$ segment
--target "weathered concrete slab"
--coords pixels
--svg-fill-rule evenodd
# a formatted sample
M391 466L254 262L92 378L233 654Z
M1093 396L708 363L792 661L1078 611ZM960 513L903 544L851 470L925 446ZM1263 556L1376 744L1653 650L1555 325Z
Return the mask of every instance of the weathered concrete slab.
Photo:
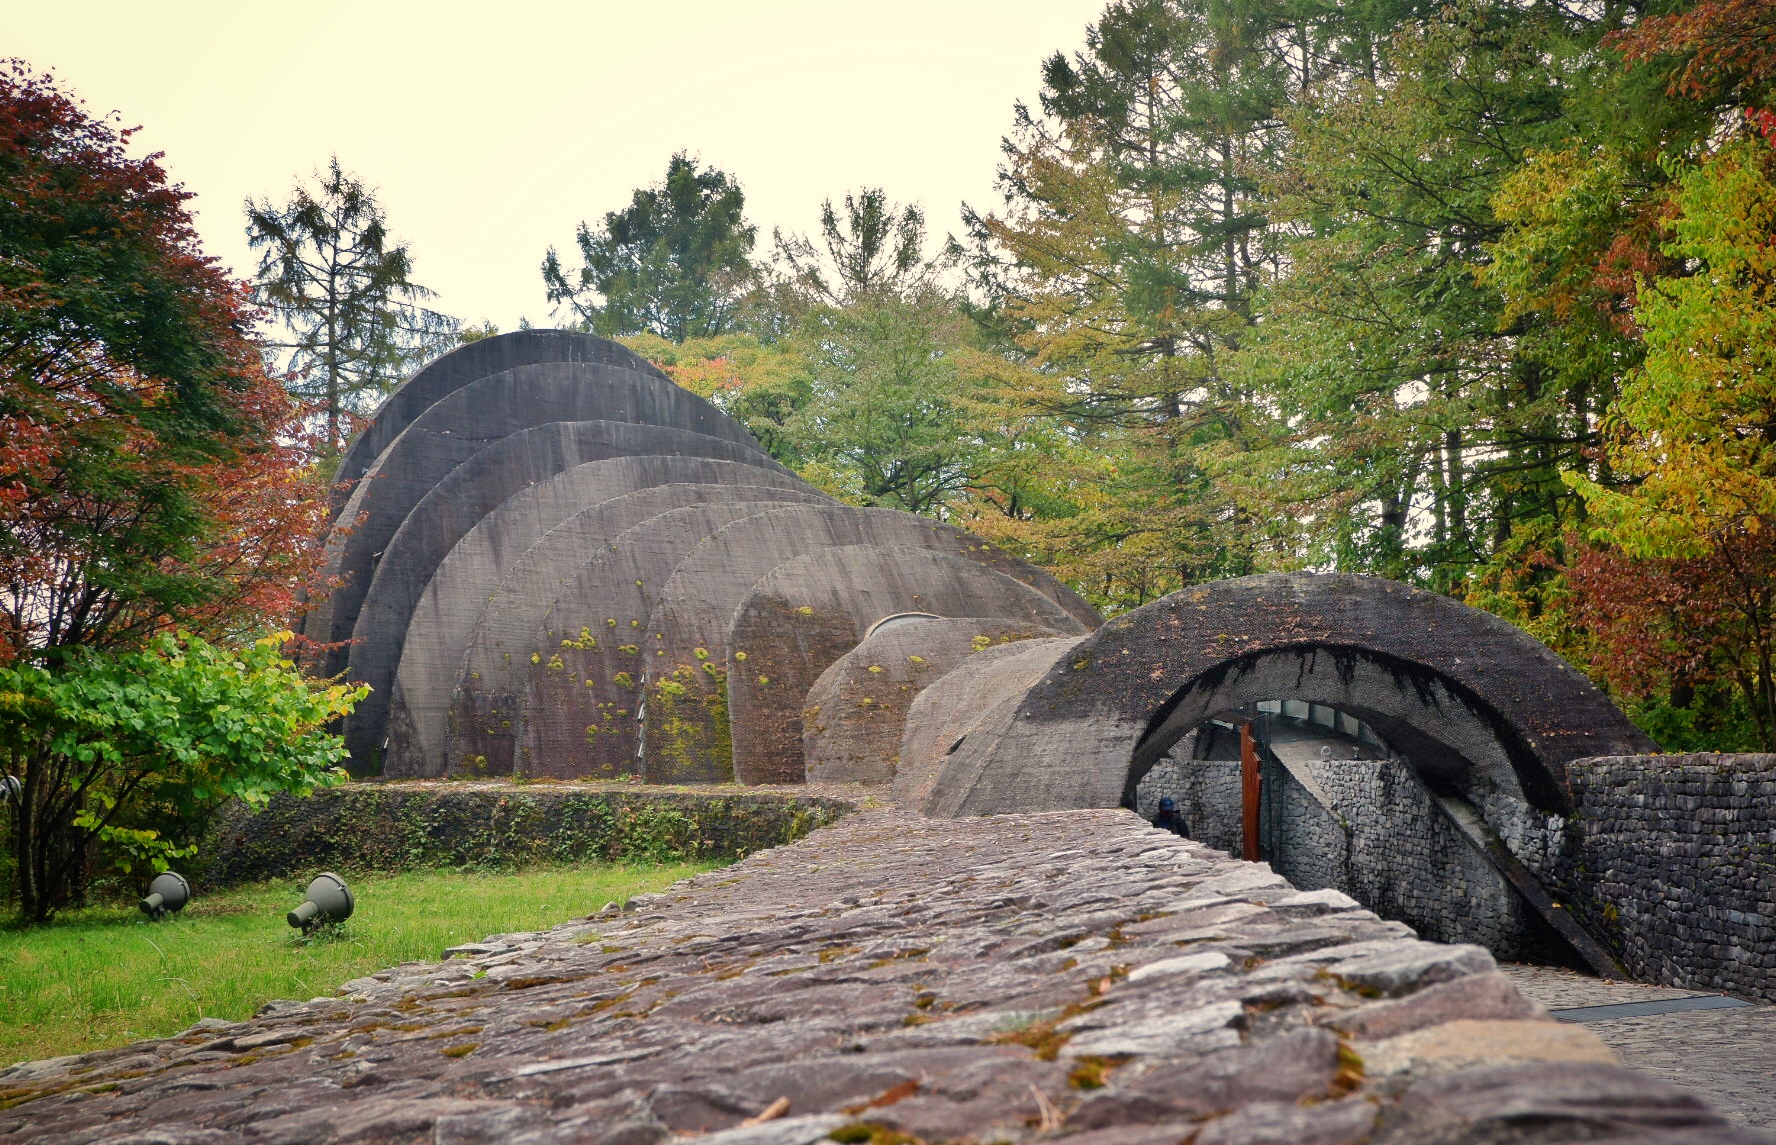
M828 666L807 692L802 715L802 753L808 782L891 783L895 779L909 711L924 689L968 660L994 649L1027 640L1058 637L1054 629L991 617L901 620L867 635L857 646Z
M891 545L866 545L821 550L782 564L758 581L734 612L724 644L737 660L730 664L727 687L735 776L742 783L797 783L814 777L805 773L802 749L803 714L809 689L828 666L855 647L875 623L892 614L919 611L945 616L1002 617L1029 632L1085 633L1087 627L1034 587L959 556ZM893 758L899 736L882 759Z
M617 367L665 379L665 375L639 355L620 344L588 334L558 330L524 330L482 339L457 348L426 364L385 398L371 422L345 445L336 476L342 485L362 477L382 451L435 402L478 380L513 368L549 362L566 362ZM335 496L334 508L343 507L346 494Z
M432 611L457 623L465 613L455 611L450 600L484 601L459 654L447 712L448 737L445 758L448 770L510 775L514 765L521 709L529 669L553 662L565 646L585 642L578 634L545 643L536 636L553 603L588 562L608 553L615 539L629 528L672 509L730 502L827 503L831 500L790 475L703 459L684 459L684 475L713 478L720 483L677 483L657 486L613 498L577 512L548 531L505 570L491 591L481 576L450 590L443 575L483 530L495 529L502 544L519 539L499 518L520 501L513 497L463 539L431 584L416 613L397 680L398 694L412 694L407 680L420 631L419 618ZM435 733L421 726L420 741ZM434 597L439 607L427 609Z
M867 545L903 546L959 556L1035 588L1088 628L1099 621L1095 610L1049 574L1005 554L983 540L941 523L894 511L840 507L785 508L717 531L683 561L661 594L647 625L643 655L646 673L643 773L652 782L705 782L732 779L732 758L726 724L726 676L731 669L725 644L733 615L756 581L783 563L822 549Z
M924 688L908 711L891 797L900 806L923 811L934 790L937 777L972 729L1000 709L1015 707L1025 693L1084 637L1024 641L983 650Z
M540 660L530 665L519 723L519 771L527 775L606 778L638 772L640 685L645 674L650 632L644 629L657 597L682 561L718 529L796 503L794 501L720 501L668 511L630 528L580 567L569 586L558 595L531 641Z
M347 661L350 676L376 688L346 723L348 746L361 766L385 738L390 692L414 606L447 555L466 534L510 496L580 464L630 457L700 457L737 462L763 471L777 468L767 457L744 446L691 431L643 423L605 422L552 422L510 435L458 466L414 507L377 558L373 577L354 626ZM671 461L662 460L633 483L611 489L610 496L670 480Z
M1089 811L944 822L891 812L859 812L805 840L542 934L494 935L442 963L411 963L350 983L336 996L269 1005L258 1018L79 1058L20 1066L0 1074L0 1142L282 1141L334 1145L398 1142L592 1142L658 1145L694 1133L713 1145L814 1145L836 1129L843 1140L1076 1142L1080 1145L1434 1145L1616 1141L1650 1145L1769 1145L1765 1134L1730 1127L1697 1097L1616 1065L1589 1031L1541 1017L1503 981L1485 950L1426 943L1350 904L1298 893L1265 869L1152 830L1125 811Z
M578 465L521 490L479 519L440 562L416 604L403 641L391 699L388 773L403 776L443 776L450 760L462 760L462 754L446 752L452 698L462 674L465 648L480 612L496 597L506 572L565 520L666 476L717 476L731 479L744 473L781 481L781 488L806 492L807 501L827 501L796 478L754 465L660 454L643 454ZM614 534L604 534L560 554L578 564L592 550L601 549ZM551 592L539 607L545 612Z
M462 719L467 713L520 712L531 656L547 657L579 636L541 640L541 628L556 599L571 586L584 565L608 553L616 537L637 524L674 509L735 501L777 500L781 503L828 503L832 500L792 476L748 469L709 483L677 483L640 490L580 511L549 531L508 569L481 609L466 643L452 701L451 760L484 757L492 774L509 774L514 758L516 716L502 716L491 722L480 718ZM482 735L497 737L486 746L477 746ZM514 727L499 727L505 718L514 719ZM761 474L756 483L749 483L751 473Z
M1644 752L1650 743L1586 678L1533 638L1500 619L1441 596L1376 578L1301 573L1248 577L1185 590L1114 620L1056 665L1020 701L953 754L926 808L937 815L1115 805L1177 738L1215 713L1263 699L1290 698L1329 705L1364 720L1423 768L1438 760L1452 768L1496 758L1501 786L1508 779L1541 814L1563 814L1569 803L1563 780L1565 762L1583 756Z
M327 541L320 580L343 582L314 603L304 622L304 634L318 642L333 643L351 638L380 555L417 504L453 470L509 434L549 423L599 420L665 426L718 438L771 462L744 429L696 396L650 373L577 363L554 362L520 367L473 381L431 405L379 454L344 506ZM346 666L343 649L329 656L322 670L330 676Z

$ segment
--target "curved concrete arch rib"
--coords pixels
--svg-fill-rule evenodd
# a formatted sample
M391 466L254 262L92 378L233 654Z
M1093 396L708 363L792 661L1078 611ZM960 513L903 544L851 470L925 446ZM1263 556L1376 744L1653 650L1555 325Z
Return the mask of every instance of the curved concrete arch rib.
M1250 577L1187 589L1112 621L1082 644L949 758L926 809L945 815L1117 805L1133 777L1165 751L1190 720L1192 696L1209 705L1331 694L1335 689L1362 688L1351 702L1401 735L1420 736L1419 750L1459 758L1474 726L1486 728L1527 802L1548 813L1567 808L1563 766L1573 758L1645 752L1653 745L1589 681L1537 641L1504 621L1444 597L1373 577L1297 573ZM1257 695L1285 685L1292 678L1296 687L1284 695Z
M789 476L730 462L675 458L674 473L703 481L662 484L611 498L574 513L547 531L501 571L486 552L497 547L501 560L525 540L525 531L506 518L521 510L528 491L507 501L466 536L440 568L415 612L396 679L394 726L418 752L428 775L459 769L509 774L515 761L516 723L532 655L553 664L559 642L547 646L534 637L555 599L593 555L606 553L611 541L632 526L678 507L734 502L821 503L830 499ZM604 461L569 473L614 464ZM411 729L398 713L410 713Z
M432 360L387 395L368 424L344 447L335 479L342 484L363 477L383 450L434 403L477 380L515 368L549 362L568 362L615 367L670 380L653 365L623 345L588 334L559 330L528 330L499 335L466 344ZM347 494L335 494L333 508L343 507Z
M597 420L663 426L719 438L759 456L761 464L777 467L744 429L698 397L654 376L616 368L575 363L546 363L518 368L476 380L434 403L380 454L339 515L323 559L322 579L343 579L305 618L304 634L319 643L341 643L352 634L379 557L415 506L456 468L508 436L549 423ZM346 652L338 649L327 658L323 674L335 674L345 666Z
M738 462L763 472L780 469L764 455L729 441L659 425L608 421L552 423L506 437L453 470L412 510L380 556L354 626L346 664L350 677L377 688L346 721L348 746L361 767L385 739L391 687L414 607L449 552L485 517L510 497L572 468L592 462L649 456L705 457ZM669 482L669 463L661 461L647 474L645 485ZM637 484L615 488L611 496L646 486Z
M940 774L950 755L1003 707L1015 707L1027 689L1046 674L1063 655L1089 637L1068 637L1025 641L984 649L924 688L908 711L891 794L896 804L924 811Z
M787 561L821 549L866 545L902 546L952 554L1004 574L1039 591L1088 629L1100 621L1093 609L1048 573L1012 558L981 539L944 524L891 510L831 506L782 509L727 527L713 534L679 565L648 618L642 650L647 681L643 727L643 774L653 782L721 782L733 778L732 753L727 730L725 677L731 669L725 644L733 615L758 579Z
M471 523L437 563L410 610L389 697L387 774L443 775L450 759L488 752L450 749L451 705L474 624L513 565L566 520L638 490L669 484L678 477L718 480L740 473L780 483L790 497L803 490L809 500L826 500L792 476L758 466L694 456L624 455L578 465L526 486ZM575 565L610 538L607 532L580 547ZM381 602L374 589L365 616L373 615ZM451 530L440 530L434 541L440 549L449 539ZM461 509L456 501L439 501L439 509ZM403 555L391 545L391 560ZM411 589L417 580L396 587Z
M480 610L466 644L456 688L498 696L521 693L529 655L548 650L535 639L558 598L571 587L584 567L608 552L616 537L640 523L676 509L735 502L830 503L831 498L805 486L797 478L723 461L686 459L685 479L628 493L581 510L549 531L511 566Z
M571 583L555 598L530 641L539 661L529 665L520 715L517 769L528 774L561 777L610 777L636 771L638 686L647 666L644 646L652 643L645 625L661 589L668 583L678 565L713 533L725 527L798 502L773 492L766 500L715 502L666 511L624 531L579 568Z
M830 664L807 691L803 713L802 756L808 782L887 784L895 779L909 711L925 689L970 659L1030 640L1057 637L1056 631L996 617L953 618L935 617L904 620L869 633L857 646Z
M892 613L919 611L954 617L996 617L1019 623L1027 636L1055 633L1083 634L1087 628L1039 590L964 557L904 546L868 545L823 549L781 564L756 582L732 615L724 645L735 656L726 682L735 776L742 783L799 783L815 777L805 771L802 748L803 716L808 692L825 668L857 646L874 623Z

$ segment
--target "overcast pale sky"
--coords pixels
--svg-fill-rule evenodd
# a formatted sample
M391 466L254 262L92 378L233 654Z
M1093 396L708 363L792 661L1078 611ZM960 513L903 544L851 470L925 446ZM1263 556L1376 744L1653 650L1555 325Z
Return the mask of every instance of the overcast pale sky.
M1041 60L1056 50L1076 51L1106 0L903 0L891 5L785 0L469 4L309 0L299 5L127 0L60 0L12 6L0 23L0 56L17 55L54 72L97 112L117 110L145 150L164 150L169 174L189 189L207 250L244 275L251 265L240 225L246 196L286 196L294 181L337 153L343 165L379 188L394 232L412 244L418 280L436 290L445 312L511 329L522 314L542 323L549 312L538 270L546 246L570 247L577 222L625 205L630 190L660 177L673 151L686 149L741 180L765 251L772 225L812 232L821 198L876 184L898 200L923 202L936 235L959 228L959 203L995 204L991 180L1015 101L1035 99Z

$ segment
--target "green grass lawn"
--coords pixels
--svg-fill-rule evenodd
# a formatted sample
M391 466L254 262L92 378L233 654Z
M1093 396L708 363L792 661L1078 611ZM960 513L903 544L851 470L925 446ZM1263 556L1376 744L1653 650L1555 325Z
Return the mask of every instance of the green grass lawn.
M354 915L337 936L305 941L283 917L302 900L307 881L264 884L193 899L183 912L154 925L132 906L97 907L70 913L46 927L0 931L0 1063L76 1053L176 1033L204 1016L239 1021L273 998L304 999L329 994L343 982L403 961L438 958L443 948L496 933L538 930L596 911L609 901L656 890L708 866L624 866L591 865L491 874L432 871L349 879L357 901Z

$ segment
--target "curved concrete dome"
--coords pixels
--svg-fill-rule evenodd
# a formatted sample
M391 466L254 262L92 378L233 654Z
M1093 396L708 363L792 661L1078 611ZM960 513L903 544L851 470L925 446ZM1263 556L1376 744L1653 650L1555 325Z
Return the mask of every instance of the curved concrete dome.
M379 557L414 508L453 471L509 435L546 424L595 420L653 425L716 437L758 457L761 464L777 467L745 430L701 399L651 374L579 363L546 363L510 370L473 381L433 404L379 455L338 516L324 554L321 580L342 580L305 618L304 634L319 643L336 643L350 638ZM343 652L330 654L323 672L332 675L344 666ZM469 481L479 480L485 469L468 471Z
M646 672L644 646L652 643L644 627L658 596L679 564L713 533L729 525L799 503L769 492L764 500L721 500L667 511L629 528L579 569L569 586L556 596L532 641L540 658L529 667L519 725L519 769L528 774L562 777L606 777L637 772L639 685Z
M977 537L940 523L896 511L835 506L783 508L727 527L709 537L677 567L648 620L642 650L646 677L643 774L653 782L719 782L733 779L732 756L727 729L725 677L730 668L725 644L733 615L758 579L784 563L821 549L868 545L903 546L953 554L1032 586L1088 628L1100 620L1090 606L1050 574L1011 557Z
M439 562L412 609L400 646L400 658L390 699L390 748L385 766L387 774L432 775L444 773L451 698L460 677L464 653L477 617L496 595L507 571L560 524L590 507L601 506L633 492L665 485L677 477L720 477L751 473L766 481L780 480L786 489L805 491L809 500L824 500L794 477L765 468L703 457L641 454L583 463L524 487L475 521ZM580 561L612 536L607 533L572 554ZM376 606L375 589L365 615Z
M733 657L726 680L735 776L741 783L798 783L813 777L805 772L802 749L802 716L809 689L828 666L858 645L870 628L887 615L917 610L949 616L1000 617L1030 632L1084 634L1086 627L1038 589L961 556L902 546L864 545L819 550L780 565L758 580L733 614L725 643Z
M1019 642L1058 636L1054 630L995 617L949 618L903 612L890 625L877 624L857 646L830 664L806 693L801 721L803 761L808 782L890 784L896 776L909 711L925 689L965 662Z
M1220 711L1258 700L1296 698L1333 706L1365 720L1421 765L1454 769L1497 762L1531 806L1551 813L1567 809L1563 765L1577 757L1643 753L1653 746L1587 679L1519 628L1445 597L1373 577L1296 573L1243 578L1185 590L1110 622L1057 663L1014 704L1001 709L949 757L926 805L930 813L949 815L1118 805L1139 778L1185 731Z
M705 459L674 459L683 462L683 477L701 477L706 483L679 482L638 490L580 510L548 531L507 569L491 592L479 580L459 594L471 607L476 599L486 599L455 661L449 708L446 766L453 770L506 774L513 770L521 708L532 657L551 665L564 646L582 642L576 633L545 642L538 631L555 601L588 563L609 552L612 542L630 528L673 509L738 502L821 503L830 498L802 485L798 479L767 470ZM427 603L422 601L409 632L407 648L397 679L397 692L411 696L409 664ZM430 598L455 558L455 552L427 591ZM495 519L518 499L514 498L483 523L499 527ZM473 532L458 547L459 552L476 536Z
M653 424L607 421L552 423L508 436L451 472L407 516L380 556L352 631L354 642L346 652L349 677L377 688L346 721L348 745L356 761L366 761L384 740L394 672L401 656L414 607L449 553L478 523L510 497L577 466L597 461L642 457L659 458L646 473L635 478L640 484L615 484L609 496L671 481L671 457L702 457L736 462L764 473L779 468L762 454L727 440Z
M336 474L338 483L354 482L365 474L385 448L437 401L480 379L521 366L550 362L571 362L615 367L666 378L654 365L621 344L587 334L557 330L528 330L493 336L460 346L425 365L386 396L372 420L344 447ZM334 508L341 507L350 491L335 494Z

